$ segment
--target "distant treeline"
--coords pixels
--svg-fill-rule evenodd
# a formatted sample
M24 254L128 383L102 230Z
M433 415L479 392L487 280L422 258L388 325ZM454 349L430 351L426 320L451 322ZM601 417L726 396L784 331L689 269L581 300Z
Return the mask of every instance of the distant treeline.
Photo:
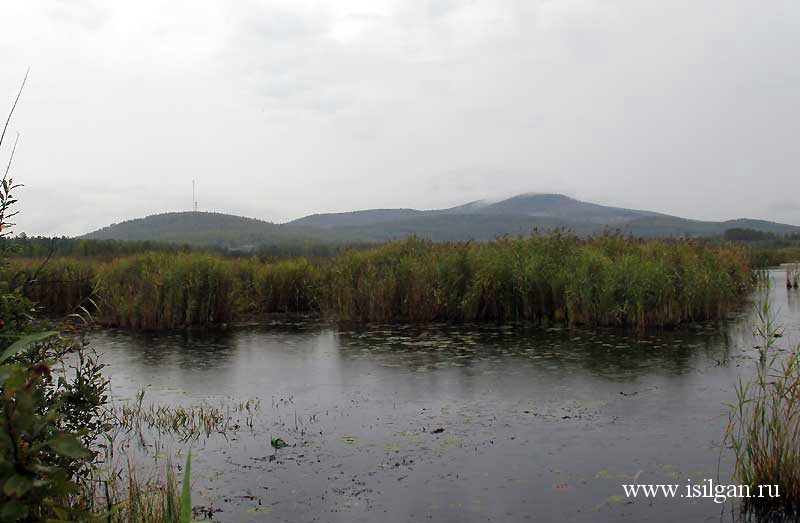
M266 262L256 257L230 258L199 252L146 252L103 261L97 258L55 257L42 266L42 259L18 258L5 275L19 282L35 277L25 292L50 313L67 312L83 305L103 324L144 329L161 329L222 324L277 313L313 313L340 320L371 322L484 321L530 320L546 323L648 327L719 318L732 307L753 282L749 253L744 247L689 241L640 241L610 234L585 240L563 233L519 239L505 239L483 243L436 243L413 239L345 252L330 258L299 257Z
M791 234L777 234L753 229L743 228L732 228L724 230L723 239L728 241L752 243L756 242L766 244L763 246L777 247L800 246L800 234L793 233Z
M782 235L745 228L726 229L722 240L745 245L750 249L753 266L757 268L773 267L785 263L800 262L800 234L788 234Z
M148 252L179 253L199 252L228 257L249 257L254 256L262 258L290 257L303 256L312 258L333 256L343 251L375 244L351 242L347 243L331 243L288 241L279 241L235 248L212 245L183 244L167 242L145 241L98 240L63 237L30 237L22 235L12 238L0 238L0 249L10 257L37 258L65 256L109 260L123 256Z

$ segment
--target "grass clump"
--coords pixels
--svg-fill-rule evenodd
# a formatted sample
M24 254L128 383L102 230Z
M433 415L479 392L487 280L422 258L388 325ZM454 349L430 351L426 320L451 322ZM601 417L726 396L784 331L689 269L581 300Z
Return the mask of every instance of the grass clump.
M800 346L783 355L777 346L777 340L781 335L781 328L774 323L769 300L764 300L758 307L759 324L755 331L759 354L756 377L748 382L740 381L736 388L737 403L731 406L727 434L727 440L733 450L735 458L734 478L741 484L747 485L754 496L743 500L745 510L760 514L773 513L797 516L800 512ZM760 485L777 485L778 497L766 496L758 497Z
M168 459L165 467L155 472L143 475L142 469L128 460L126 469L116 471L110 480L100 482L102 487L93 493L93 503L95 507L95 517L91 521L101 521L105 523L190 523L197 520L193 519L193 512L191 490L191 451L187 456L183 472L183 479L179 489L174 466Z
M115 426L129 432L142 434L146 431L154 431L160 434L173 434L185 441L196 439L202 436L207 437L214 433L225 434L239 430L242 424L252 428L255 415L260 409L260 399L251 399L243 402L214 405L206 403L188 406L175 406L159 404L143 404L144 391L139 391L135 401L112 407L111 412Z

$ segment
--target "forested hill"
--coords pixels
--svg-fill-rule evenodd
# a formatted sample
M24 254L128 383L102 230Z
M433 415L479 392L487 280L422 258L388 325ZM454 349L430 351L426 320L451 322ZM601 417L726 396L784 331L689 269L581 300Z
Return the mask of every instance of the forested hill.
M256 219L217 213L197 212L178 212L161 214L114 224L83 236L87 239L144 240L200 245L211 245L229 248L252 248L267 244L335 244L384 241L413 235L438 241L455 240L486 240L505 235L525 235L537 230L568 229L580 235L589 235L611 230L646 238L659 237L722 237L729 229L744 229L779 235L800 235L800 227L762 220L740 219L720 222L692 220L648 211L605 206L581 201L558 194L524 194L497 202L477 201L451 208L431 210L403 209L376 209L338 213L314 214L283 224L276 224Z
M258 245L268 242L323 241L324 233L300 228L288 228L282 225L256 219L226 214L205 212L173 212L160 214L113 224L83 236L84 239L140 241L144 240L195 245L212 245L239 248Z

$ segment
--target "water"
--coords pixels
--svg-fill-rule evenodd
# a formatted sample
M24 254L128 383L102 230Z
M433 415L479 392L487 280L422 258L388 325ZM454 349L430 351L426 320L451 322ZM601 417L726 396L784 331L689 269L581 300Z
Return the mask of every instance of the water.
M219 403L259 398L262 404L253 426L193 442L194 503L211 510L218 521L461 521L695 521L731 519L732 507L709 499L625 499L622 483L680 484L683 493L688 480L730 483L731 455L720 449L727 421L725 404L735 400L733 388L740 376L751 376L754 362L751 314L745 312L728 321L642 335L618 330L549 330L527 326L455 325L337 327L308 320L235 328L222 333L138 334L110 330L93 335L93 345L103 354L118 403L146 388L145 402L178 404ZM787 328L781 346L800 340L798 293L777 285L771 290L779 321ZM175 451L182 445L151 434L145 448L157 457L153 439ZM269 437L282 437L291 447L274 451ZM127 450L142 459L135 443Z

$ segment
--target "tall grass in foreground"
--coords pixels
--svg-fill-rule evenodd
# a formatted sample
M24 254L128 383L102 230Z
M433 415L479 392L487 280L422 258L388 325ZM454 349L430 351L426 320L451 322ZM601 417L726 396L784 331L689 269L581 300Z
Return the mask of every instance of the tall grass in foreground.
M108 523L192 523L193 518L191 495L191 453L188 453L185 464L182 484L179 492L178 484L172 462L168 460L165 469L161 473L144 478L140 478L140 472L135 465L129 462L125 471L117 475L117 481L104 482L105 488L94 494L96 507L97 521Z
M727 440L733 449L735 457L734 477L741 484L749 486L751 493L758 494L759 485L777 485L779 497L754 497L745 499L745 508L760 513L780 510L785 514L800 515L800 347L796 348L783 358L779 358L777 339L780 335L780 327L774 323L769 301L765 299L758 307L759 324L754 333L758 341L759 358L756 377L748 382L740 381L736 388L737 403L731 406L727 435Z
M328 260L294 258L267 263L254 259L227 259L199 253L144 253L90 266L81 274L82 282L91 277L97 289L100 309L97 319L103 323L133 328L158 329L219 324L281 312L319 313L339 320L380 322L471 321L504 321L527 320L546 323L634 326L642 328L718 318L726 313L753 282L749 252L741 247L689 241L640 241L609 234L585 240L562 233L519 239L506 239L485 243L435 243L414 238L365 249L350 251ZM80 296L45 286L41 301L56 308L70 305Z

